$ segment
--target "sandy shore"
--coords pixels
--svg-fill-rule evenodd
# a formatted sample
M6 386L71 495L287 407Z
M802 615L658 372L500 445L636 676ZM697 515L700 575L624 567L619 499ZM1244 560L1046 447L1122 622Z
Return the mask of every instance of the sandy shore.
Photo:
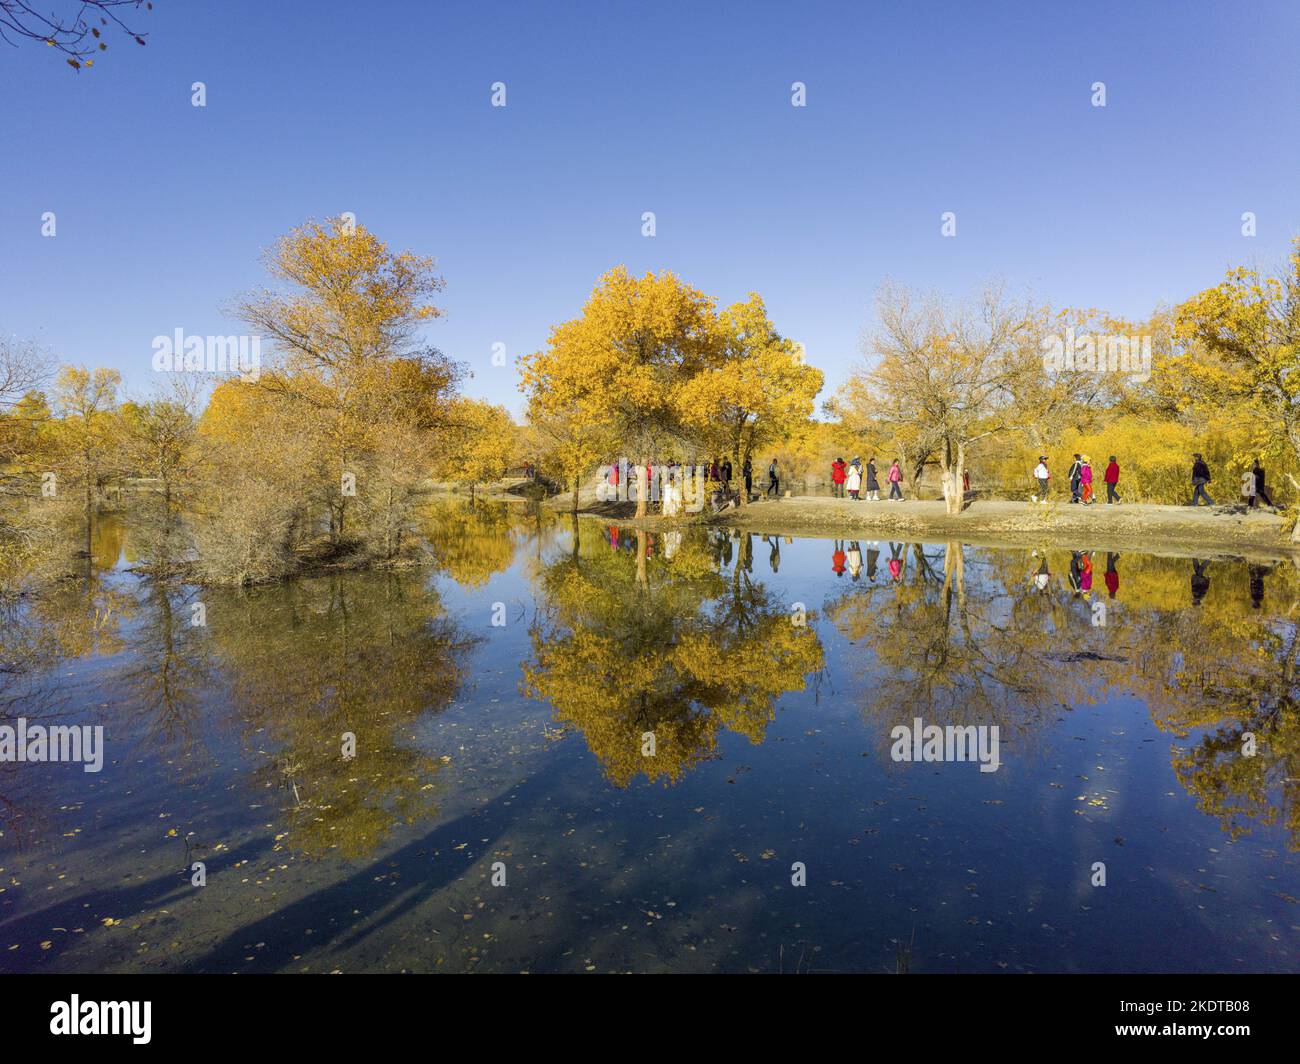
M812 496L760 500L706 519L696 515L667 519L657 516L634 520L635 504L597 502L589 490L580 495L580 514L623 527L641 527L653 530L708 524L776 535L849 539L955 540L982 545L1051 545L1076 549L1122 549L1196 557L1234 555L1300 561L1300 542L1291 542L1293 520L1285 514L1261 509L1250 512L1242 505L1204 507L1134 504L1070 504L1065 498L1047 503L972 499L960 515L948 515L941 501L868 502ZM513 478L479 489L479 498L521 502L522 479ZM564 492L546 500L545 506L558 512L569 512L572 499Z
M952 539L970 543L1068 546L1074 549L1128 549L1203 556L1213 554L1244 554L1281 558L1300 554L1300 543L1291 543L1292 521L1283 514L1234 506L1198 507L1155 505L1071 504L1065 501L1042 504L995 500L973 500L960 515L947 515L942 501L862 502L822 497L794 497L756 502L712 517L709 523L770 534L853 539ZM684 521L653 517L635 522L632 505L588 503L581 511L619 525L661 528L699 522L699 517Z

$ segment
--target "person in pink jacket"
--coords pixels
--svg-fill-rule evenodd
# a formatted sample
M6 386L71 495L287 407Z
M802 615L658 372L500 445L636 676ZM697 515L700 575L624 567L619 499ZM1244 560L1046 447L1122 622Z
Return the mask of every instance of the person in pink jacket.
M1081 499L1084 505L1090 505L1093 501L1093 470L1088 457L1084 455L1079 473L1081 490Z

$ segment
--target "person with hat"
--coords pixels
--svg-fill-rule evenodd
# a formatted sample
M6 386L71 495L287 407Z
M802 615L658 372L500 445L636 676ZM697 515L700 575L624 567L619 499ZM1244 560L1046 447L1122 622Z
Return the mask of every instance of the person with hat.
M1093 501L1093 472L1089 457L1085 455L1081 458L1079 466L1080 500L1085 505L1090 505Z
M1034 469L1033 474L1038 483L1039 491L1038 495L1034 496L1032 501L1046 503L1050 477L1050 473L1047 467L1047 455L1040 455L1038 464Z

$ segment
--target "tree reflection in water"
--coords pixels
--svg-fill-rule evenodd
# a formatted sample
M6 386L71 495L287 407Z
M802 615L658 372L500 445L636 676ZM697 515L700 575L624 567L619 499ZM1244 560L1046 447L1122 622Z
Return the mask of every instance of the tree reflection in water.
M727 580L715 564L718 538L697 532L663 536L615 529L610 535L575 538L573 553L545 567L538 586L543 607L531 630L533 658L524 664L523 691L550 704L558 721L581 732L609 781L624 787L639 775L670 783L716 752L719 734L725 729L761 743L782 694L804 689L808 676L823 668L822 645L812 625L797 623L793 610L751 576L742 560ZM654 755L645 753L652 736Z
M1212 564L1200 558L1170 558L1087 551L988 551L950 543L943 548L908 546L914 563L898 582L870 580L829 601L825 615L859 647L865 664L864 713L884 731L921 715L929 724L993 724L1025 742L1060 709L1131 695L1142 700L1156 725L1178 740L1170 757L1177 779L1233 838L1248 832L1253 824L1285 823L1291 848L1300 850L1300 715L1297 711L1296 659L1300 649L1296 567L1278 563L1223 563L1218 587L1207 586Z

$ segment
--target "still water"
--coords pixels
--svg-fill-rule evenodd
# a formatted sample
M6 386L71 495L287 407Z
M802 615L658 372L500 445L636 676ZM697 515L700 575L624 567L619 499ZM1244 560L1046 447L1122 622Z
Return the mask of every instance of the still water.
M138 572L154 541L125 514L101 517L83 578L7 606L0 618L0 721L104 725L104 766L0 763L0 971L765 971L1300 971L1300 719L1296 706L1298 571L1289 563L736 535L728 532L638 535L514 505L448 502L431 507L423 526L431 564L405 571L333 574L239 592L155 581ZM895 761L891 729L915 722L998 727L1001 763Z

